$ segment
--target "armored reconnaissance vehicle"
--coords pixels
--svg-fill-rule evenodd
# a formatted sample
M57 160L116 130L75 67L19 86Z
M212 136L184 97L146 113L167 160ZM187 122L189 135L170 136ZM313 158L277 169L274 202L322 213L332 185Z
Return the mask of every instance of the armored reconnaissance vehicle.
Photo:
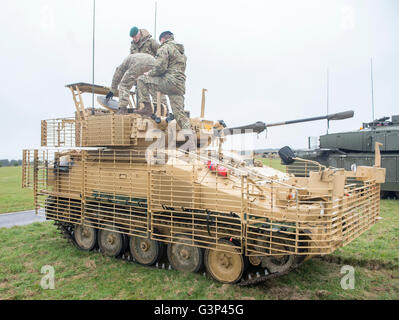
M368 166L373 165L374 159L375 145L376 141L382 143L381 150L381 166L386 169L386 182L381 185L381 197L395 196L399 200L399 115L394 115L389 122L390 117L385 117L369 123L363 123L361 130L322 135L319 139L319 149L308 151L304 151L297 153L303 158L313 160L330 167L343 168L349 170L353 167L358 166ZM294 171L299 169L294 167Z
M41 124L41 149L23 150L23 186L33 188L36 211L44 213L48 220L53 220L65 237L82 250L99 251L108 256L120 258L147 266L191 272L198 272L204 267L213 278L224 283L252 284L290 272L304 261L316 255L326 255L354 240L378 221L380 209L380 184L385 182L385 169L380 168L379 145L375 146L375 166L358 166L356 171L328 168L318 164L318 170L299 177L236 159L232 154L224 155L222 145L227 135L244 133L250 130L258 133L270 126L324 119L337 120L352 116L352 112L267 125L261 121L249 126L228 129L223 121L214 121L191 117L191 126L198 139L198 151L184 152L185 136L165 107L155 108L153 116L148 117L135 113L120 115L103 108L85 109L82 97L84 93L96 93L100 102L109 89L84 83L69 84L76 109L75 116L71 118L43 120ZM286 163L299 162L316 164L311 161L296 158L289 148L285 146L279 153ZM167 148L161 147L166 140Z

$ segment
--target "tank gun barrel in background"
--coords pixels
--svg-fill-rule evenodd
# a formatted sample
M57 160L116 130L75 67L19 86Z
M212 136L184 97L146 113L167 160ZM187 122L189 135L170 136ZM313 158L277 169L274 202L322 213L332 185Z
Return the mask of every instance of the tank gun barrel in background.
M300 119L280 122L275 123L267 124L261 121L248 125L231 128L226 128L220 131L218 131L218 135L225 135L223 136L238 134L243 134L247 132L247 130L253 130L251 131L259 134L260 133L267 129L265 128L271 127L299 123L312 121L323 120L341 120L351 118L354 116L354 111L347 111L343 112L322 116Z
M354 111L346 111L344 112L322 116L307 118L295 120L281 122L269 124L267 124L267 127L270 127L284 125L299 123L312 121L325 120L325 119L330 121L333 120L342 120L346 119L351 118L354 116Z

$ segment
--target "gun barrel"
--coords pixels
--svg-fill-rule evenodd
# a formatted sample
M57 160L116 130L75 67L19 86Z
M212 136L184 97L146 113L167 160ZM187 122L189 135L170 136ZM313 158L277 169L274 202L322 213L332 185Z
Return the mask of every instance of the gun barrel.
M240 134L248 133L248 131L254 132L259 134L269 127L279 126L305 122L321 120L327 119L328 120L341 120L351 118L354 116L354 111L346 111L343 112L322 116L307 118L288 121L279 122L270 124L267 124L261 121L248 125L238 127L230 128L226 128L218 133L225 136L229 135Z
M269 124L267 124L267 127L270 127L284 125L299 123L312 121L323 120L325 119L330 120L341 120L349 118L352 118L354 115L354 111L346 111L344 112L339 113L323 116L314 117L308 118L300 119L288 121L280 122Z
M266 128L266 124L264 122L258 121L258 122L248 125L231 128L226 128L222 130L222 135L226 136L228 135L243 134L251 132L259 133L263 132Z

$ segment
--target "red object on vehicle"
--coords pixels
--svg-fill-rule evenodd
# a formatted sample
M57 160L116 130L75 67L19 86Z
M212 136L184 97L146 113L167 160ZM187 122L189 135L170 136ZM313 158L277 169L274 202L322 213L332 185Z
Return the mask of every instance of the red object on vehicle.
M216 171L216 166L213 162L211 165L211 169L212 171Z
M218 175L225 177L227 177L228 171L228 169L222 166L218 166L217 171Z
M227 177L228 173L228 169L222 166L217 165L209 160L207 162L207 167L212 171L216 171L218 175L225 177Z
M208 161L208 168L212 171L216 171L216 165L210 161Z

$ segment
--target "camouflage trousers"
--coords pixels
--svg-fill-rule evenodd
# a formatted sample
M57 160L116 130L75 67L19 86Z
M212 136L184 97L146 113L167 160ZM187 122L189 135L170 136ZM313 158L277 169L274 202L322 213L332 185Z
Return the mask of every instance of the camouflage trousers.
M118 88L119 92L119 107L127 107L129 103L129 102L130 91L135 84L137 88L137 77L138 79L137 73L132 70L129 69L124 75L122 78ZM165 95L161 95L161 103L165 105L167 105L167 101ZM151 91L151 95L154 101L156 101L156 92ZM153 67L149 66L147 70L145 72L149 71Z
M177 122L182 129L191 129L190 121L189 119L184 111L184 95L182 94L182 90L178 90L174 84L168 78L164 77L155 77L145 75L138 77L137 84L137 98L139 103L150 102L150 93L151 95L155 92L159 91L163 94L168 95L173 114Z

